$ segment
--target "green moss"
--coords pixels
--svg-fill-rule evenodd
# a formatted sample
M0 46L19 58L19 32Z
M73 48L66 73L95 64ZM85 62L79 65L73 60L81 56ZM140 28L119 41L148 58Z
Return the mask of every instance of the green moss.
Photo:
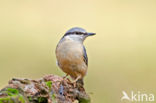
M39 97L38 99L38 103L48 103L48 102L47 98L43 97Z
M49 89L51 89L52 85L52 81L49 81L45 82Z
M28 97L29 102L32 103L48 103L48 98L46 97Z
M12 88L8 88L7 87L6 92L8 95L9 96L18 95L19 93L20 92L16 89Z
M90 103L90 99L88 99L80 98L79 101L79 103Z
M28 100L31 101L34 99L32 97L28 97Z
M58 103L56 101L56 97L54 93L53 95L52 93L51 98L53 102L54 103Z
M21 95L20 94L18 100L22 102L20 103L25 103L25 100L23 96Z
M51 89L52 89L52 81L49 81L45 82L49 89L50 93L51 92L50 96L51 94L51 98L53 102L54 103L58 103L56 101L56 97L54 93L53 93Z
M19 92L18 89L12 88L6 88L6 89L2 91L2 93L8 95L8 96L0 98L0 103L15 103L20 102L21 103L25 103L25 101L23 97Z
M11 96L0 98L0 103L25 103L25 101L22 96L16 96L18 95L14 96Z
M56 99L56 98L55 94L52 94L52 97L51 95L52 99Z

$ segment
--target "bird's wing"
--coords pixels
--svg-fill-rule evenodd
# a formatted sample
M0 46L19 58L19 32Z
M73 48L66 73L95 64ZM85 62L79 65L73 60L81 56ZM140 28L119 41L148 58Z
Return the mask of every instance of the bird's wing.
M83 45L83 59L87 66L88 66L88 59L85 47Z

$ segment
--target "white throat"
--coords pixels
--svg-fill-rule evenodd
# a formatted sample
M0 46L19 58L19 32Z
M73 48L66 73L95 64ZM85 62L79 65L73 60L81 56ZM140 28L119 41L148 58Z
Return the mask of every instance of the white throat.
M68 39L74 41L83 42L85 40L86 36L82 35L68 35L63 38Z

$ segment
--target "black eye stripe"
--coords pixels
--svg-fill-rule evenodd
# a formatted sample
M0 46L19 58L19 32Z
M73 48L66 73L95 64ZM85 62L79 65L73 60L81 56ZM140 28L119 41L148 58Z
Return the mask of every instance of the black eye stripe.
M79 32L69 32L64 35L67 35L75 34L78 35L87 35L87 33Z
M84 34L85 33L79 32L75 32L75 34L80 35Z

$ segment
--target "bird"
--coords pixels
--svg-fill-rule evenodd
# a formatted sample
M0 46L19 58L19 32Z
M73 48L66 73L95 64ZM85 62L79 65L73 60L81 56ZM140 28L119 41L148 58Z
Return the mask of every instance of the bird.
M84 84L83 79L87 73L88 65L88 59L86 50L84 45L83 44L84 41L87 37L95 35L96 33L87 32L85 29L78 27L73 27L66 32L57 45L55 53L56 53L57 63L57 64L62 71L66 73L66 78L68 75L72 78L73 82L73 83L77 83L77 82L83 85Z

